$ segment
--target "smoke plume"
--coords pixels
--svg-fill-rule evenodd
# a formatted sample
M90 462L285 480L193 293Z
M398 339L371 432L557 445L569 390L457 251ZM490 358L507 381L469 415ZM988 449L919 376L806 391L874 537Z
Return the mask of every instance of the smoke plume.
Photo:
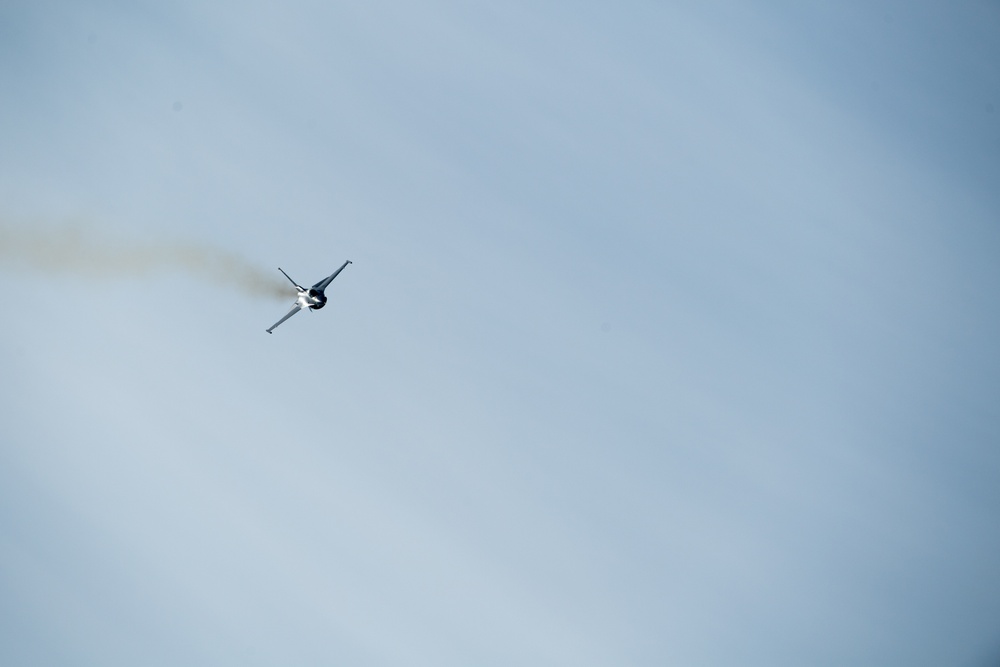
M89 228L80 225L51 228L16 226L0 222L0 263L20 265L50 272L70 273L77 276L112 279L143 277L155 272L180 271L197 278L205 278L252 296L276 298L288 298L291 288L280 276L276 277L235 254L205 244L186 242L129 242L108 238Z

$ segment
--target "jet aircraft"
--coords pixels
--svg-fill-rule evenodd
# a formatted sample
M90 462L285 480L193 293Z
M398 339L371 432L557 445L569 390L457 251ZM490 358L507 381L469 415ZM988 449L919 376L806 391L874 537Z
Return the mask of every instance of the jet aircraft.
M321 280L311 287L307 289L297 284L279 266L279 270L294 285L297 291L297 299L292 309L272 326L266 330L270 334L278 326L300 310L306 308L317 311L325 306L327 299L324 292L328 286L351 261L347 260L342 266L329 276Z

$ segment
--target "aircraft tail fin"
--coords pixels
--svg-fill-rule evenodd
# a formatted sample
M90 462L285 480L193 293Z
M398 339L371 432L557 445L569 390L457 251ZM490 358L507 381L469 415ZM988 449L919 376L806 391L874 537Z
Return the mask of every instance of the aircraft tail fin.
M298 290L302 290L305 288L303 288L299 285L285 272L279 266L278 269Z

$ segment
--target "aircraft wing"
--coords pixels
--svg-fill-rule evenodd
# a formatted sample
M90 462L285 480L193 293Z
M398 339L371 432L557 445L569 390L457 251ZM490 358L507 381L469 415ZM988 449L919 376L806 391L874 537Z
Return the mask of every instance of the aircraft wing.
M349 260L348 260L330 276L316 283L312 288L321 291L325 290L328 285L332 282L347 265L353 263Z
M302 307L299 303L296 303L289 312L268 329L266 330L269 334L272 333L272 330L288 319L293 315L297 313Z

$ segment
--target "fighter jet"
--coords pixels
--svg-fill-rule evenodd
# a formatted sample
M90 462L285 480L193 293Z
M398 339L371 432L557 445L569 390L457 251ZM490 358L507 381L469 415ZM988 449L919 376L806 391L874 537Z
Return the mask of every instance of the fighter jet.
M266 330L269 334L279 325L303 308L308 308L312 310L318 310L325 306L327 299L324 292L329 285L351 261L347 261L331 275L321 280L308 289L297 284L279 266L279 270L295 287L298 294L295 304L289 312L271 327Z

